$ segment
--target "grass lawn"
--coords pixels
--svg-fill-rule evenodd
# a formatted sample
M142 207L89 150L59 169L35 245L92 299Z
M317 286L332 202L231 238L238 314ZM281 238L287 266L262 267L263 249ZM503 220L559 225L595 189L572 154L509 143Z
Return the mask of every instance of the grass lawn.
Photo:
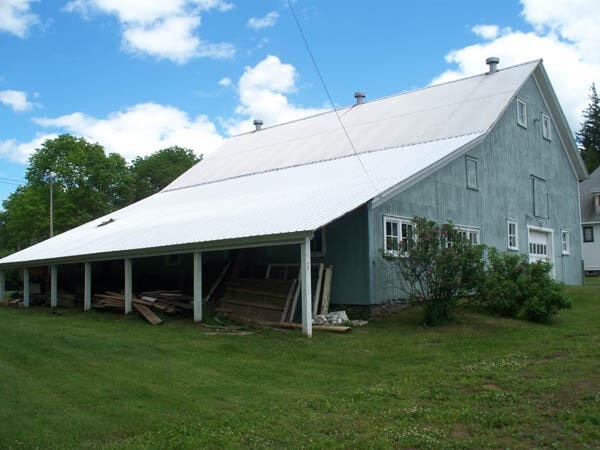
M418 310L409 309L346 334L318 333L310 340L296 332L259 331L251 335L215 335L186 321L172 320L154 328L137 318L104 313L66 310L54 315L44 308L19 309L0 306L0 449L21 448L304 448L522 448L543 447L576 448L600 448L600 289L593 287L569 287L575 306L549 325L539 325L466 312L455 325L432 329L418 326Z
M585 282L584 280L585 285L598 286L600 286L600 276L595 276L591 277L587 276L589 277L585 277Z

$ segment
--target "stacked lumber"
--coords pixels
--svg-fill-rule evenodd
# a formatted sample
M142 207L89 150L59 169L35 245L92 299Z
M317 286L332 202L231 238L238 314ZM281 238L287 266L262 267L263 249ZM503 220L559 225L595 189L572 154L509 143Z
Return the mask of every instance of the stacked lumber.
M299 283L295 280L249 279L237 279L226 283L226 289L224 295L215 311L227 316L242 317L249 319L262 321L283 322L287 321L292 313L299 296Z
M155 325L163 321L155 314L158 312L169 314L174 314L186 311L193 310L193 301L189 296L185 296L176 291L151 291L133 295L132 302L132 307L151 324ZM107 291L100 294L95 294L93 299L92 306L97 309L105 309L123 311L125 306L125 297L122 292Z

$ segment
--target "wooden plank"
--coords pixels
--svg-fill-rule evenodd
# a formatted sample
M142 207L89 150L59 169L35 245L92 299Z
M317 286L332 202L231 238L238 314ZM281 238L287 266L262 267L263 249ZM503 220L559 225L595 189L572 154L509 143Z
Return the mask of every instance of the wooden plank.
M313 318L317 315L321 289L323 274L324 268L324 264L320 262L319 266L317 283L313 297L313 301L312 316Z
M134 303L133 306L150 324L155 325L161 323L162 321L149 307L140 304Z
M259 326L263 326L280 328L291 329L301 329L303 325L298 323L282 322L278 322L259 320L253 320L242 317L233 314L230 315L230 319L237 322L246 323ZM350 331L351 327L346 326L326 325L313 325L312 328L313 330L322 331L329 331L333 332L344 333Z
M321 314L325 314L329 312L330 295L331 291L331 286L333 266L327 266L325 269L323 292L321 306Z
M293 322L295 315L296 310L300 294L301 285L300 280L297 279L295 293L294 292L294 297L290 311L288 320L289 322Z
M294 296L295 291L297 282L299 280L295 279L293 279L288 292L288 296L287 296L280 322L285 322L289 311L290 305Z
M261 303L247 302L242 300L225 298L221 300L221 305L237 305L254 308L260 309L264 309L278 311L283 311L283 305L277 305L269 303Z
M208 293L204 298L203 301L204 303L208 302L215 291L221 283L225 276L228 270L232 263L230 259L227 263L223 269L215 282L211 287Z

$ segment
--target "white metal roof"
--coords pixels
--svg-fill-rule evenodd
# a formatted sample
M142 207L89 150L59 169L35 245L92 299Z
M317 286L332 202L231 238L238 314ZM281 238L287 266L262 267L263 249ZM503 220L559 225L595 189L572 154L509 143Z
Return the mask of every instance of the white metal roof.
M274 236L300 236L327 224L389 189L419 177L483 137L496 121L525 81L538 65L538 61L502 70L370 102L337 111L361 157L355 155L334 112L327 113L231 138L219 149L180 177L160 193L0 260L0 265L33 265L37 263L77 261L120 255L136 255L147 249L165 250L213 248L218 243L267 240ZM103 226L97 226L109 219L115 220Z

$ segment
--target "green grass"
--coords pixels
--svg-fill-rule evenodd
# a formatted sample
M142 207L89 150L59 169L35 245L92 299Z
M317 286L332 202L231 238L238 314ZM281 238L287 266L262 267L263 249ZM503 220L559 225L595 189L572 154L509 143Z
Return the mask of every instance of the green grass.
M345 334L318 333L310 340L296 332L259 331L251 335L212 335L186 321L172 320L153 328L137 318L104 313L67 310L56 316L44 308L0 308L0 448L331 448L527 448L538 447L579 448L600 447L600 365L599 350L600 290L593 287L569 288L575 306L549 325L533 324L467 312L456 324L429 330L418 325L419 311L413 308Z
M598 286L600 286L600 276L594 276L592 277L589 276L585 277L585 285Z

